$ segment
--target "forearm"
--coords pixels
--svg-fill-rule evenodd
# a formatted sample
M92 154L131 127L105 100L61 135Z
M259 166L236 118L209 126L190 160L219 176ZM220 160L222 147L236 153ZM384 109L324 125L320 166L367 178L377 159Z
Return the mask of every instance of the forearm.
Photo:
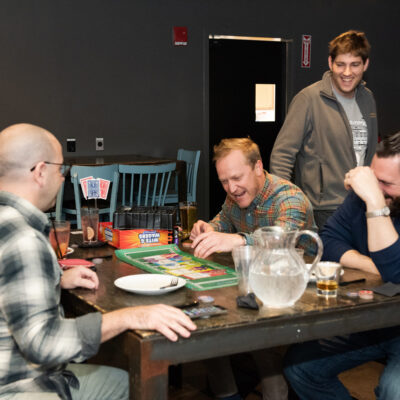
M374 218L367 218L368 236L368 247L370 252L374 252L379 251L388 247L392 245L399 238L397 231L396 231L390 218L388 217L378 217Z
M212 227L214 231L228 233L232 233L236 231L236 230L229 217L225 211L224 206L223 206L220 212L210 221L209 220L209 225Z
M118 335L128 329L129 325L127 316L126 309L122 309L104 314L103 314L102 318L101 335L101 343L102 343Z
M362 254L355 250L348 250L340 257L340 262L343 266L364 271L378 275L380 275L378 270L371 258Z

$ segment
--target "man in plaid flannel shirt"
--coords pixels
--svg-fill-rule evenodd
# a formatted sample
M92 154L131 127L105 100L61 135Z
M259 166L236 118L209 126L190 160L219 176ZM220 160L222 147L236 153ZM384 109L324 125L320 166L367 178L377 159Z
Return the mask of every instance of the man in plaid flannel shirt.
M104 314L92 313L73 319L64 318L60 297L61 288L68 289L80 287L95 291L99 284L96 273L84 267L78 267L62 272L48 240L49 222L43 211L52 207L65 174L61 145L52 134L41 128L27 124L18 124L5 129L0 134L0 398L10 400L81 399L128 399L129 393L128 377L126 372L115 368L85 364L68 364L72 361L80 362L96 353L100 344L128 329L155 329L174 342L179 336L188 337L195 326L181 310L165 305L127 308Z
M196 256L204 258L217 251L230 251L235 247L253 243L251 233L259 227L268 226L279 226L292 229L306 229L315 228L312 207L310 202L300 189L290 182L270 174L264 170L259 149L256 143L247 138L234 138L230 139L223 139L220 144L214 147L214 158L219 179L228 195L219 214L208 223L201 220L197 221L191 232L192 245Z
M196 222L191 233L192 245L195 255L204 258L213 253L219 251L230 252L234 247L253 243L252 232L259 227L276 225L291 229L304 229L315 228L312 207L308 199L301 190L290 182L270 174L264 170L258 145L248 138L222 139L220 144L214 147L214 158L219 179L228 195L219 214L209 223L200 220ZM256 364L261 381L263 400L286 400L288 396L288 388L282 373L282 357L280 349L267 349L250 353ZM235 381L229 357L220 357L206 361L210 389L218 399L241 400Z

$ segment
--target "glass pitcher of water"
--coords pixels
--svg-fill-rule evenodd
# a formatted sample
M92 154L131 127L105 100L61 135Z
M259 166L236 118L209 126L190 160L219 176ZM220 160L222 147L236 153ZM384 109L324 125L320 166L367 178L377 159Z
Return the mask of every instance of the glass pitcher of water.
M322 254L323 246L318 234L309 230L289 230L279 227L264 227L255 231L254 235L255 245L258 246L258 251L250 267L249 280L250 285L256 296L262 301L264 306L276 308L280 308L292 306L302 295L306 288L310 274L320 260ZM304 261L295 250L296 240L300 237L304 238L308 236L317 243L317 253L309 270Z

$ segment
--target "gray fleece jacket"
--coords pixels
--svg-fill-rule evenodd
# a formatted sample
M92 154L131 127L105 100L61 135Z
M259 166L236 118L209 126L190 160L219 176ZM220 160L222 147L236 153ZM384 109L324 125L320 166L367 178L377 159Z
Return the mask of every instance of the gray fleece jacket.
M331 72L327 71L321 80L305 88L296 95L292 101L284 123L275 142L271 156L270 167L270 172L283 178L289 180L293 178L295 184L300 187L310 200L315 210L335 210L343 201L347 193L343 183L345 173L356 166L356 158L353 146L353 138L351 128L344 110L333 93L331 83ZM375 152L378 137L378 133L375 101L372 93L362 81L356 91L356 100L367 126L368 132L368 144L364 164L369 165Z

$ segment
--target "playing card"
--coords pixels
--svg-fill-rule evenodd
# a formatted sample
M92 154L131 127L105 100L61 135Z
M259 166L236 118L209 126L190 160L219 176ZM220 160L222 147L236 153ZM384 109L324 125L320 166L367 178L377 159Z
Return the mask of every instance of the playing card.
M87 183L87 193L88 199L95 199L100 198L100 180L98 179L91 179L86 181Z
M106 200L108 196L109 187L110 185L110 181L108 180L103 179L99 179L100 183L100 198Z
M87 189L87 181L94 178L92 177L94 176L90 176L88 177L87 177L80 179L80 182L84 198L87 199L87 194L88 196Z

